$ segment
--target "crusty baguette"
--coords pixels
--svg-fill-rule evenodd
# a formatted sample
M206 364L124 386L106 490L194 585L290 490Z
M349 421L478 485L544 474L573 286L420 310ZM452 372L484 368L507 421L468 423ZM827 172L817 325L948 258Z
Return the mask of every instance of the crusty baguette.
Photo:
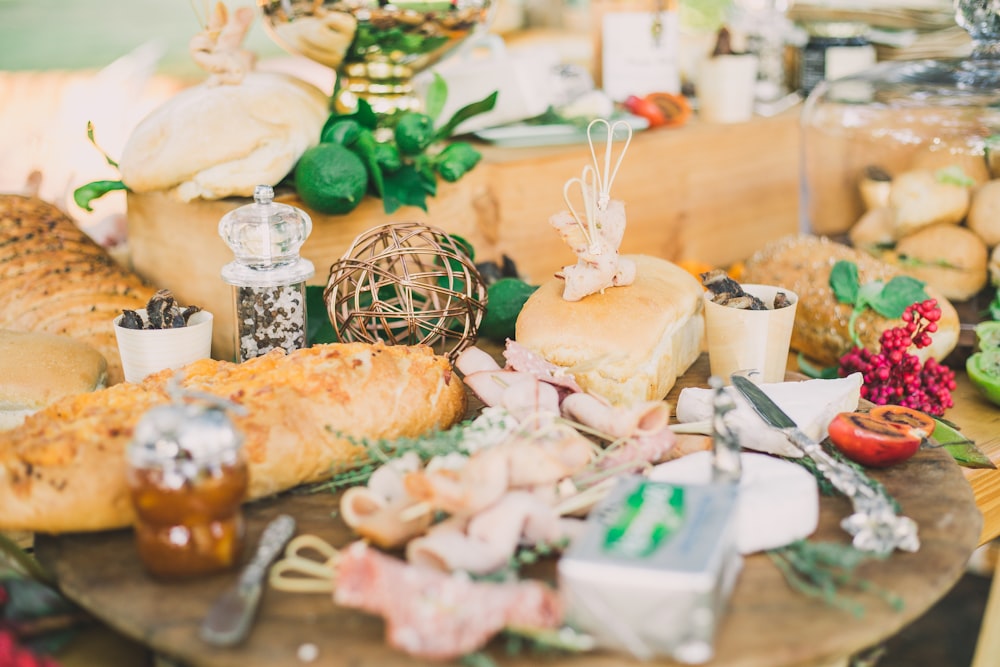
M636 280L630 285L609 288L576 301L567 301L562 296L563 280L553 279L541 285L524 304L516 323L516 340L554 364L566 368L583 388L620 405L664 398L676 381L700 355L704 336L703 287L691 274L669 261L645 255L625 255L636 263Z
M464 415L466 399L463 385L445 358L434 354L429 348L348 343L315 346L285 355L280 349L240 364L203 359L182 368L184 386L229 398L245 407L247 415L232 417L245 438L244 449L250 468L249 498L259 498L330 476L335 466L355 466L362 448L344 437L387 438L416 435L451 426ZM175 371L165 370L137 384L122 383L100 391L67 398L30 417L22 427L0 434L0 530L28 530L53 533L104 530L129 525L134 518L126 484L125 450L137 422L150 407L167 402L166 386Z
M67 335L92 345L107 359L108 384L120 383L124 377L111 322L124 308L141 309L156 290L137 275L119 265L68 216L56 207L37 198L14 195L0 195L0 328Z
M853 306L838 302L829 283L831 269L838 260L847 260L857 264L860 284L878 280L887 281L903 271L866 253L822 237L802 235L786 237L770 243L748 259L741 279L748 283L762 283L784 287L796 293L799 298L791 343L791 347L818 363L828 366L836 364L840 356L852 347L848 326ZM930 286L925 286L928 295L936 299L942 311L942 316L929 348L914 352L923 357L931 356L941 360L957 346L960 324L956 310L948 300ZM903 325L902 321L888 319L866 308L856 321L856 330L866 348L878 350L881 333L886 329Z

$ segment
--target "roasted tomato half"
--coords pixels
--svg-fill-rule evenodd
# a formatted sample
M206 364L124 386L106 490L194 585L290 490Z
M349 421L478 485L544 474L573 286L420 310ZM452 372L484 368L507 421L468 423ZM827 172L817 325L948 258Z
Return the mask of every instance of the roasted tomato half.
M887 467L906 460L916 452L922 441L922 437L914 433L907 427L862 412L844 412L837 415L831 422L828 429L830 438L835 447L849 459L867 467Z
M897 405L888 404L874 407L868 412L871 416L906 428L913 434L923 439L929 437L934 431L936 427L936 421L932 416L914 409Z

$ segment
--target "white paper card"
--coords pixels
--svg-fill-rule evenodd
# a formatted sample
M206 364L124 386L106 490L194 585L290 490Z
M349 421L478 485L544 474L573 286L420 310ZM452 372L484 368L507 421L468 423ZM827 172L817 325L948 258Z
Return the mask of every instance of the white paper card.
M604 14L602 24L602 87L613 100L622 101L630 95L642 96L652 92L679 93L680 81L678 57L679 33L679 20L677 11L659 12L660 27L656 30L656 12L613 12Z

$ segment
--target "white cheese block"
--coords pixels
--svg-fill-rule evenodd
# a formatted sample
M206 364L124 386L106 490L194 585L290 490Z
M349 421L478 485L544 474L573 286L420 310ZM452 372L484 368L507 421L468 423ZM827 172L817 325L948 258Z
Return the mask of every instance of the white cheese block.
M829 424L838 413L857 410L863 378L859 372L843 378L829 379L813 379L804 381L760 384L760 388L809 436L818 441L826 437ZM726 415L726 422L739 439L740 447L788 457L800 457L802 453L790 444L783 433L768 426L747 401L734 387L727 387L726 390L733 398L737 408ZM707 429L713 410L713 389L692 387L683 389L678 397L676 408L676 419L682 423L704 423Z
M742 472L737 503L737 544L739 552L744 555L760 551L781 547L812 534L817 529L819 514L819 496L817 484L813 474L798 464L757 453L741 453ZM710 482L712 469L712 452L702 451L655 466L649 476L652 480L676 484L706 484Z

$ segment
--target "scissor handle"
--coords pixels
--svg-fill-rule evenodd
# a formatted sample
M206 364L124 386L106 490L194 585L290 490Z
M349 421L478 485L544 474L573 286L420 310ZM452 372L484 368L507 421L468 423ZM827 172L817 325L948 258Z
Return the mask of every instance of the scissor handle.
M305 534L293 538L288 544L283 558L274 563L269 572L269 584L276 589L291 592L310 592L331 594L336 580L336 570L340 551L316 535ZM312 552L320 558L302 555L308 551Z

